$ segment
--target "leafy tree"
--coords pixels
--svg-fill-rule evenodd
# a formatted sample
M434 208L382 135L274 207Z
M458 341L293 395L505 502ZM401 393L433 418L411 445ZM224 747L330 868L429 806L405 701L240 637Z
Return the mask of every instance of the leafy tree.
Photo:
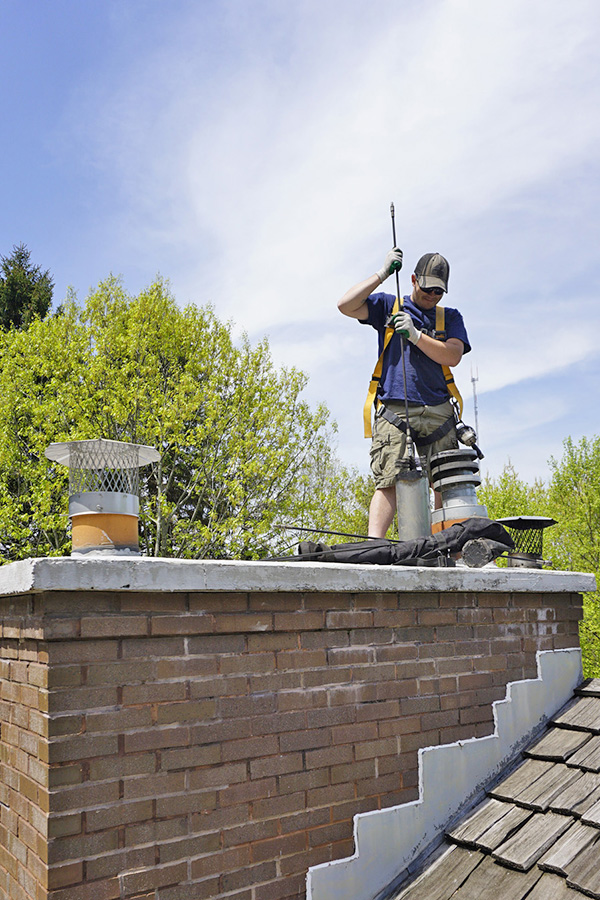
M485 479L478 493L479 501L485 504L492 519L514 515L539 515L553 517L558 522L544 533L544 556L551 559L553 568L567 570L593 572L600 581L600 438L596 437L591 440L584 438L577 445L568 437L564 443L564 453L560 460L550 458L551 478L548 485L538 480L532 486L523 481L509 462L497 480ZM579 628L585 677L600 676L600 592L584 593L584 615Z
M31 254L24 243L14 247L11 256L0 256L0 326L5 329L13 327L18 329L26 327L36 318L43 318L47 313L51 305L54 285L48 269L44 273L39 266L35 266L30 262Z
M497 481L485 477L478 491L478 502L486 506L489 516L493 519L524 515L546 515L545 509L547 505L546 488L540 480L536 480L532 487L521 479L510 461L504 468Z
M593 572L600 582L600 437L596 436L591 439L583 437L577 445L569 436L563 443L563 457L559 460L550 458L551 476L549 487L549 507L558 524L551 529L552 533L549 544L554 563L557 567L571 570ZM584 618L580 627L581 640L584 657L584 674L600 676L600 591L584 594Z
M279 522L316 521L323 527L355 508L350 475L343 476L331 448L333 430L324 406L312 411L300 396L306 380L298 370L274 370L266 339L252 347L245 336L234 346L229 326L220 322L209 307L180 309L163 281L157 281L135 298L127 295L118 279L110 278L98 286L82 308L72 296L65 303L60 316L34 320L28 330L0 332L3 363L0 373L0 551L5 560L69 552L67 525L67 473L64 467L49 464L43 453L51 442L100 437L152 445L161 451L161 459L142 479L140 545L149 555L253 558L279 552L289 538L277 527Z

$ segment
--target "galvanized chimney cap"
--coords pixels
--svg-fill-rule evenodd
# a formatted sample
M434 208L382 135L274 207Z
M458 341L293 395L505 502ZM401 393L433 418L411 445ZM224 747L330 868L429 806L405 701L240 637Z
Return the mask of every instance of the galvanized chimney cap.
M154 447L100 438L95 439L53 443L46 449L45 454L48 459L69 466L71 461L71 454L74 450L77 455L77 465L81 466L82 457L89 451L91 465L94 465L94 460L98 453L101 453L103 466L118 468L123 466L124 453L137 450L138 468L160 460L160 453Z

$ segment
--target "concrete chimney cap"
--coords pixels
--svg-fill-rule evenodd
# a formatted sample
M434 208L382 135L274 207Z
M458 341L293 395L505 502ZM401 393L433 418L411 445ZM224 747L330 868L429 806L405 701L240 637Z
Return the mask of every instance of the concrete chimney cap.
M46 449L45 454L48 459L69 466L72 452L77 452L77 465L81 466L82 459L89 453L90 467L96 467L98 454L101 454L102 464L107 467L121 468L124 464L124 454L137 450L137 466L141 467L160 460L160 452L149 445L141 445L107 439L99 438L95 439L53 443ZM129 468L129 464L125 463L125 467Z

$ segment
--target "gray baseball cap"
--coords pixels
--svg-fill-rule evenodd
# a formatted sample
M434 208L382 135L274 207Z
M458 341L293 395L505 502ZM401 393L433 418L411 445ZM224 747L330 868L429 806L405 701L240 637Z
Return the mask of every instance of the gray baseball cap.
M439 287L446 293L448 289L449 271L449 263L440 253L427 253L420 258L416 265L414 272L418 283L421 288Z

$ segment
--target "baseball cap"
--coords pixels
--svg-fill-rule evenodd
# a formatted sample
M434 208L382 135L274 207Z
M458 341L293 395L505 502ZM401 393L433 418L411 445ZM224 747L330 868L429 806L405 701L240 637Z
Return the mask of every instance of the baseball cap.
M427 253L420 258L416 265L414 272L418 283L421 288L439 287L446 293L449 276L449 263L440 253Z

